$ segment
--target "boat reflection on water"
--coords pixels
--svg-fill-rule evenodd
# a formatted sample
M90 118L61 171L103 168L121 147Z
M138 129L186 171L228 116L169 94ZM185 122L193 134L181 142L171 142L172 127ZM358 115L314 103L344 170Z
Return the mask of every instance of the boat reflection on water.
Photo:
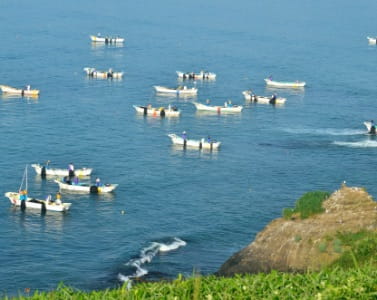
M201 111L197 110L195 113L195 116L199 118L205 117L209 117L226 118L241 119L242 117L242 113L219 113L215 111Z
M8 209L11 213L10 215L13 217L14 221L19 221L20 226L28 233L33 233L48 232L50 233L63 232L64 220L68 217L69 219L69 211L63 212L65 213L48 211L42 214L39 210L32 209L28 209L24 211L21 210L20 207L12 206Z
M122 43L109 43L95 42L91 42L91 47L94 51L95 50L107 48L123 48L124 46L124 44Z
M1 98L4 100L24 99L28 101L29 99L32 102L38 102L39 97L38 95L30 96L24 96L15 94L11 94L3 93L2 95L1 93Z
M182 145L173 145L175 144L171 145L170 150L171 155L175 156L184 157L198 158L209 159L217 159L218 157L218 153L221 149L212 149L214 150L206 149L200 149L189 147L185 148L184 149Z
M266 86L265 88L265 92L267 95L268 96L270 94L276 94L280 97L289 98L282 95L281 93L289 95L303 95L305 92L305 87L286 88L270 87Z

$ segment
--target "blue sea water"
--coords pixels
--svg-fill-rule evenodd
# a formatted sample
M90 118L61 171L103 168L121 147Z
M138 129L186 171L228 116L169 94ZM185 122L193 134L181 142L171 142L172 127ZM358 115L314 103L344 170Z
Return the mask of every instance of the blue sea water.
M0 84L22 87L28 84L41 90L39 99L0 97L1 142L0 147L2 177L0 183L0 193L18 190L26 164L50 160L54 166L65 168L70 161L77 167L94 167L93 177L99 176L103 182L119 183L119 188L111 195L80 195L63 193L62 201L73 203L67 214L26 212L13 208L4 196L0 202L0 291L12 296L27 289L51 290L61 282L85 290L113 287L134 276L149 280L174 278L180 273L189 276L195 271L204 274L214 273L228 257L251 242L257 233L274 218L280 217L283 208L292 206L303 193L312 190L336 190L344 180L350 185L363 186L376 198L375 175L377 140L365 134L363 121L376 118L376 45L369 45L365 36L377 34L375 13L377 2L371 0L359 1L297 1L171 1L52 1L1 0L0 5ZM212 82L188 81L183 83L200 89L196 98L165 97L154 94L153 85L173 86L180 84L174 71L197 71L204 69L217 73L217 80ZM221 150L214 152L173 148L167 134L184 131L194 138L210 135L222 142ZM207 100L220 105L229 99L246 107L240 115L198 114L191 102ZM136 116L132 104L175 105L183 112L179 119ZM37 198L57 192L57 186L51 178L42 179L29 169L29 193ZM289 100L281 107L248 103L243 99L242 91L250 88L260 95L270 95L275 92ZM83 71L84 66L125 71L123 80L99 80L87 78ZM263 79L270 75L281 81L304 80L308 86L302 90L266 89ZM124 46L92 45L88 35L100 33L117 34L126 38Z

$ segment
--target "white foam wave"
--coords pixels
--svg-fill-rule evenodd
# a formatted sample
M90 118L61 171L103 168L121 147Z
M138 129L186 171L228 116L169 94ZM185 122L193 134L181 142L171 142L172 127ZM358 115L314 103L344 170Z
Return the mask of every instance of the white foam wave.
M184 241L178 238L176 238L173 240L175 241L170 244L159 244L159 252L167 252L178 249L179 248L183 246L186 246L187 243Z
M174 238L173 242L168 244L163 243L153 242L148 246L140 251L140 257L132 259L125 264L128 266L133 266L136 270L133 275L126 276L122 274L118 273L118 279L123 282L131 282L133 278L139 278L144 276L148 274L148 270L142 267L143 264L150 263L156 255L160 252L167 252L175 250L187 244L186 242L178 238Z
M341 136L345 136L358 135L365 134L365 130L357 129L345 129L325 128L320 129L310 128L287 128L282 130L289 133L300 134L322 135Z
M333 142L335 145L348 147L355 148L362 148L377 147L377 141L365 140L364 141L352 142L345 142L337 141Z

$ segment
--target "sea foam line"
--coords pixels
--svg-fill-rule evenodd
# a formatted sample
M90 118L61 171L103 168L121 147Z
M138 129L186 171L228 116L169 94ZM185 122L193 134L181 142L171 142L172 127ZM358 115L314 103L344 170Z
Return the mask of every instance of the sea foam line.
M120 273L118 275L118 279L123 282L127 282L127 288L131 288L133 278L139 278L145 276L148 272L147 268L142 268L142 265L146 263L150 263L156 255L160 252L164 253L175 250L181 247L186 246L186 242L180 239L175 237L172 243L168 244L156 242L152 242L148 247L142 249L138 258L132 259L126 263L127 266L131 266L135 268L135 273L131 275L127 276Z
M320 129L310 128L287 128L282 130L289 133L299 134L314 135L322 135L341 136L345 136L358 135L365 134L366 130L354 129L345 129L325 128Z
M343 146L353 148L370 148L377 147L377 141L367 140L363 140L365 141L353 142L347 142L335 141L332 143L339 146Z

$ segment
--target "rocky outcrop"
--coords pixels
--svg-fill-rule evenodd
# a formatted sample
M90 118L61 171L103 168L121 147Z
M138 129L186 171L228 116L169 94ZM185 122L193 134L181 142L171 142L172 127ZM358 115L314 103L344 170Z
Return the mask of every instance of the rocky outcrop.
M239 273L247 273L268 272L272 270L285 271L297 271L318 270L331 263L340 256L342 250L336 242L336 233L341 232L357 232L361 230L377 230L377 204L373 199L364 189L355 187L347 187L343 185L340 189L334 192L322 205L326 212L305 219L295 218L288 220L281 218L272 221L264 230L259 233L251 244L234 255L223 264L217 273L218 275L229 276Z

